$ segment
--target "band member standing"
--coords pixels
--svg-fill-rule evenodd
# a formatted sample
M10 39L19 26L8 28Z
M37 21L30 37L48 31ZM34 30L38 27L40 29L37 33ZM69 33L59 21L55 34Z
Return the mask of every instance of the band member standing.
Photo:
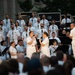
M70 37L72 40L72 48L74 56L75 58L75 23L71 23L70 26L70 27L72 30L70 32Z
M19 37L20 39L20 34L18 30L15 29L13 23L11 26L11 30L9 31L7 35L8 39L8 46L10 42L15 41L16 45L17 44Z
M45 55L49 57L50 57L49 44L48 33L46 32L44 32L43 35L44 40L41 42L41 38L39 41L41 45L41 55L39 56Z
M31 58L32 55L35 51L36 53L36 40L34 36L34 32L32 31L29 32L29 37L27 37L27 47L26 54L27 52L27 57Z
M36 13L34 12L32 12L32 16L29 20L30 23L32 23L32 26L35 27L35 25L37 22Z
M24 45L25 50L27 47L27 37L29 37L29 31L27 26L24 26L24 32L22 34L22 38Z

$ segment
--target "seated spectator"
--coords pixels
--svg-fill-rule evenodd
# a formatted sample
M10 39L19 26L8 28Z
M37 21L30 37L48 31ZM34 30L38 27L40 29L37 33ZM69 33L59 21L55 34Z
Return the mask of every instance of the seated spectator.
M41 64L42 62L44 72L46 73L50 70L50 66L49 57L45 56L41 58Z
M9 67L9 75L15 75L19 74L19 68L18 61L15 59L11 59L8 61Z
M74 67L72 62L68 60L68 61L65 62L63 66L64 66L65 71L66 75L71 75L71 74L73 67Z
M73 64L75 68L75 60L73 56L71 55L67 55L67 60L71 61Z
M0 75L9 75L9 68L10 70L8 62L4 61L0 64Z
M50 59L50 63L51 67L50 70L56 69L55 68L55 67L58 63L57 57L56 56L52 56Z
M65 72L64 66L60 65L56 65L55 68L55 69L60 70L58 71L62 74L60 75L66 75Z
M43 68L41 63L39 59L30 59L32 60L28 61L27 68L28 75L44 75Z
M24 54L23 53L19 53L17 57L19 68L20 75L22 74L23 67L24 59Z
M27 56L24 60L23 68L22 73L18 74L20 75L24 75L22 74L27 75L27 66L29 60L30 60Z
M58 64L61 65L65 64L64 63L63 59L64 57L64 55L62 51L58 51L56 54L58 60Z
M52 37L48 38L51 39L56 39L59 45L61 42L61 40L56 36L55 32L52 32Z
M56 69L48 71L46 75L61 75L60 71L59 71Z
M35 51L32 55L31 59L39 59L40 58L40 54L36 52Z

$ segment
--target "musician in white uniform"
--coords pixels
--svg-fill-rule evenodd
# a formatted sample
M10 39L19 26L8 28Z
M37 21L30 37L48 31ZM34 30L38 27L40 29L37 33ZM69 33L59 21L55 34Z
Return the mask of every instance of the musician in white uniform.
M52 35L52 32L55 32L56 36L58 36L58 27L55 23L55 20L53 20L51 21L52 25L50 25L49 30L49 37L53 36Z
M32 23L30 21L28 24L28 31L31 32L29 31L34 31L35 35L36 33L36 29L33 25L32 27Z
M24 27L24 32L22 34L22 38L24 45L25 50L27 47L27 37L29 37L29 31L27 26Z
M60 43L61 45L61 40L56 36L55 32L52 32L52 36L48 39L56 39L59 45Z
M37 23L36 13L34 12L32 12L32 16L29 20L30 23L32 23L32 26L35 27L35 23Z
M15 25L15 29L19 31L19 32L21 35L23 31L21 27L21 25L20 27L18 22L16 22Z
M8 33L7 35L8 39L8 44L13 41L15 41L16 45L17 44L19 37L20 39L20 35L19 31L14 28L14 25L11 25L11 29Z
M41 23L40 26L41 26L40 29L38 29L36 33L37 33L38 36L37 39L43 38L42 34L43 36L43 32L47 32L48 33L47 29L44 28L44 24Z
M48 29L49 25L49 21L47 20L45 15L42 15L42 20L39 22L44 24L44 28L47 29Z
M18 40L18 43L16 47L18 53L24 53L25 52L24 49L25 51L23 44L23 40L19 39L21 40Z
M3 31L1 25L0 28L0 43L3 39L4 41L4 36Z
M40 23L41 25L40 21L40 17L37 18L37 24L36 22L34 27L37 29L35 30L37 30L41 28L41 27Z
M50 57L49 44L48 33L46 32L44 32L43 35L44 40L41 42L41 38L39 41L41 45L41 55L39 56L45 55L49 57Z
M0 26L2 27L3 34L4 36L5 41L6 40L7 28L4 26L3 21L2 19L0 22Z
M29 36L27 39L27 47L26 54L27 52L27 57L31 58L32 55L35 51L36 53L36 43L37 45L36 40L34 36L34 32L32 31L30 31Z
M24 29L24 27L26 24L21 15L19 15L19 20L16 21L20 24L19 25L22 29L23 31Z
M44 24L40 24L40 29L38 29L36 33L37 37L37 41L38 49L40 49L40 46L39 39L43 39L43 32L48 32L47 29L44 28Z
M10 54L12 59L17 59L17 50L15 48L15 44L16 46L15 42L11 42L11 45L9 49Z
M75 59L75 23L71 23L70 26L70 27L72 30L70 32L70 37L72 40L72 48L74 56Z
M4 20L3 21L4 26L6 29L5 37L7 34L7 33L10 29L10 22L9 15L6 15ZM6 40L6 37L5 38Z
M61 24L71 23L71 19L66 16L68 15L64 15L64 17L61 22Z

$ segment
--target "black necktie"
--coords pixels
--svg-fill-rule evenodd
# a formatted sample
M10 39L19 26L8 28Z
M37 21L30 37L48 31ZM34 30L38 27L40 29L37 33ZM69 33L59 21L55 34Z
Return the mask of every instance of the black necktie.
M27 36L27 31L26 33L26 38Z
M43 34L43 29L41 31Z
M14 42L14 33L12 29L12 39Z
M54 26L52 26L52 29L54 29Z
M6 26L8 24L8 20L6 20Z

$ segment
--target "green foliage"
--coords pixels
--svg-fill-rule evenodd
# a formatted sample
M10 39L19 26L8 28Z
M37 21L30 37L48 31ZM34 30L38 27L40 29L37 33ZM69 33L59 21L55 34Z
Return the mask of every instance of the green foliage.
M29 10L33 8L32 1L30 0L24 0L26 1L21 2L23 1L18 1L20 8L24 11L31 11Z
M56 11L54 12L60 11L62 13L66 13L75 14L75 9L74 11L75 7L75 0L40 0L47 6L45 8L41 9L41 12L51 12Z
M75 0L40 0L42 3L46 5L46 7L40 8L39 7L37 12L56 12L60 11L61 13L65 13L66 12L74 15L75 13ZM31 1L33 0L26 0L22 2L20 1L19 0L19 4L22 10L25 11L29 11L33 8L34 4L33 6Z

